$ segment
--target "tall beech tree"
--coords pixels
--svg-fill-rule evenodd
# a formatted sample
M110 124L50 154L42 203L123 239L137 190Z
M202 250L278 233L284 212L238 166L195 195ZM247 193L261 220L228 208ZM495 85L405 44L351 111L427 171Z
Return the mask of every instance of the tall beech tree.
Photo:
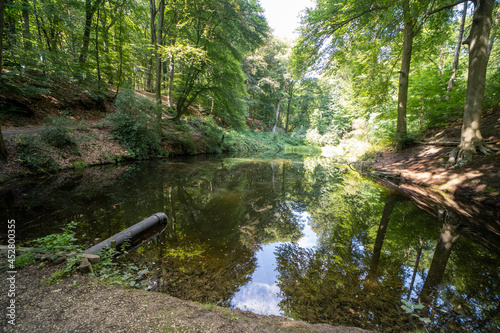
M492 16L494 5L494 0L480 0L475 2L475 7L472 25L470 30L469 37L463 42L469 46L469 66L467 86L467 90L461 134L461 141L458 147L451 152L448 165L462 164L472 160L473 156L478 151L484 154L489 154L490 150L484 141L480 131L481 123L481 118L484 96L487 66L489 58L489 36L492 24Z
M371 53L375 52L375 59L379 60L385 57L383 47L377 45L377 40L386 40L391 47L400 47L401 51L398 91L397 111L396 150L402 149L407 138L407 112L408 90L410 75L410 68L414 38L421 30L429 16L443 10L447 10L465 1L460 1L450 4L446 1L432 0L413 1L407 0L388 0L375 2L366 0L358 1L338 1L318 0L315 9L308 9L303 19L301 34L298 44L295 48L293 61L295 65L305 71L316 65L327 67L335 64L335 56L340 50L344 50L343 55L348 57L359 52ZM368 51L364 50L367 44L371 45ZM398 46L398 39L402 39L402 44Z

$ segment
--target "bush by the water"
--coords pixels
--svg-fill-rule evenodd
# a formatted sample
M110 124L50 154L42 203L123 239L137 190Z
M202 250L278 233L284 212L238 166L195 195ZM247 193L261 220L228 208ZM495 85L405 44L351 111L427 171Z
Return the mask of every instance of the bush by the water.
M45 171L50 171L58 168L57 164L47 151L40 139L39 135L24 134L19 137L17 142L18 158L21 164L31 169L39 169Z
M132 157L140 159L156 156L160 154L160 137L154 127L153 120L155 116L156 105L151 101L134 95L133 91L125 91L118 95L116 102L117 111L106 118L111 125L111 130L113 134L118 140L122 144L130 151Z
M70 126L74 124L70 119L64 118L58 118L54 117L56 118L52 118L50 122L46 124L44 129L41 135L42 139L52 146L61 149L67 148L76 147L76 142L74 137L70 134L71 129Z

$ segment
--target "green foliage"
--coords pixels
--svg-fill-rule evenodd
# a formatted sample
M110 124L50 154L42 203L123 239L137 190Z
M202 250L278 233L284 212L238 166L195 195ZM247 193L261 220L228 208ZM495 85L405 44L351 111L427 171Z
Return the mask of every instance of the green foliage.
M188 123L199 132L201 137L201 141L198 145L203 152L208 153L220 153L222 145L224 133L220 126L216 122L212 116L208 117L192 117L188 118Z
M147 268L141 268L133 264L123 263L118 263L115 258L120 253L111 247L98 252L101 259L100 263L93 266L94 274L100 278L103 282L125 286L138 288L142 288L146 286L145 278L149 272Z
M400 301L404 304L400 306L407 314L411 314L411 316L418 318L421 322L426 323L430 323L431 321L430 319L426 317L422 317L415 313L416 310L422 310L424 307L424 305L420 303L416 304L415 304L404 299Z
M32 251L29 251L25 252L20 255L16 256L14 264L16 269L20 269L25 267L35 262L35 258L33 253ZM6 264L5 268L7 271L7 263L8 265L7 261Z
M46 252L50 252L54 253L62 251L67 252L71 252L81 250L80 246L76 245L75 242L77 240L75 237L75 229L78 223L74 222L70 222L67 226L65 226L62 233L51 234L41 238L36 239L34 242L35 246Z
M107 116L107 121L110 123L112 132L119 142L129 149L133 157L141 159L160 155L160 138L157 131L154 127L152 118L155 116L156 107L153 102L147 99L135 96L133 91L125 91L120 94L116 100L117 111Z
M24 134L19 137L17 142L18 158L22 165L32 169L39 169L43 171L49 171L54 170L58 168L57 164L54 160L50 155L48 150L40 141L38 135Z
M60 117L61 118L53 117L51 121L45 124L44 130L41 135L42 139L52 146L60 149L69 148L75 148L76 146L75 138L70 133L71 129L70 126L74 125L74 122L69 119Z
M198 152L197 146L194 140L194 136L193 129L186 123L181 122L179 123L175 123L171 126L164 130L163 135L163 141L167 142L173 149L174 153L181 154L197 154Z
M225 133L223 145L223 151L232 152L250 153L264 151L284 151L286 145L297 145L297 140L284 133L274 133L266 132L240 131L230 130Z

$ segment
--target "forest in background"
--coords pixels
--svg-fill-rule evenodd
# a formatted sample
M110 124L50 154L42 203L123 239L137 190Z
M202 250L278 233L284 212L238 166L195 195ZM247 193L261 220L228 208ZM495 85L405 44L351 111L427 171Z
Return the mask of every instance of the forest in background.
M183 121L213 135L214 146L228 128L241 132L249 125L254 129L276 133L292 143L319 146L334 146L353 135L373 146L395 143L398 150L404 148L429 128L442 127L463 117L466 106L472 103L476 116L486 109L498 106L500 87L499 53L496 44L500 14L498 1L388 0L374 4L370 1L317 1L314 7L303 12L299 40L294 43L273 37L259 2L254 0L152 0L148 1L112 0L1 0L2 118L23 112L5 96L18 95L32 97L51 94L50 79L76 86L99 104L109 99L116 103L116 113L110 116L115 137L137 149L137 157L153 156L159 143L166 135L181 136L187 128L180 126L166 134L161 129L165 124ZM482 83L471 83L468 57L472 55L485 66L484 93L471 102L465 97ZM474 132L469 150L488 151ZM133 90L154 93L154 102L144 101L133 94ZM477 55L463 43L482 47ZM482 79L475 68L471 77ZM479 21L488 28L475 28Z

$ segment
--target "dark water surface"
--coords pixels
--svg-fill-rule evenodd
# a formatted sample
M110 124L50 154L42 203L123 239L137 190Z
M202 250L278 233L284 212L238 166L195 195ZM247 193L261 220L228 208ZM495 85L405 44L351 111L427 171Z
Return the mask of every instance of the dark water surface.
M264 314L278 314L315 323L362 327L385 331L417 330L422 324L431 332L500 332L500 262L497 247L499 243L498 212L486 213L485 233L472 223L446 208L423 211L408 196L397 194L343 166L321 157L309 157L299 160L258 160L215 157L141 163L127 165L89 168L81 173L67 172L49 176L12 181L0 187L1 243L6 244L7 220L15 218L18 244L58 231L70 221L78 221L77 236L82 245L90 246L96 238L107 238L157 212L165 212L169 218L167 230L147 244L128 254L126 259L149 269L151 288L180 298L238 308Z

